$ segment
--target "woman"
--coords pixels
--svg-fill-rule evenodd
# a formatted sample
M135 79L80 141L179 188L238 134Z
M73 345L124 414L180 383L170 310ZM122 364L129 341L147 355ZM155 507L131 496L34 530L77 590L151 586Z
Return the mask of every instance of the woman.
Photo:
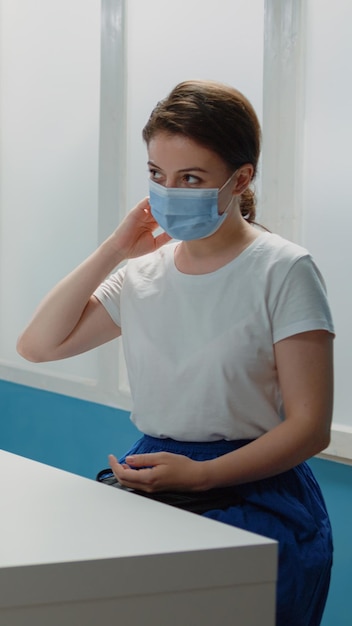
M151 494L183 492L196 501L200 494L210 498L203 515L279 540L279 568L276 624L284 626L317 626L320 622L328 590L332 557L331 528L319 487L304 461L328 446L332 409L333 384L332 363L333 326L322 277L306 249L255 227L255 201L250 186L255 176L260 150L260 126L249 100L233 88L213 82L191 81L177 85L167 98L156 106L142 134L147 145L151 195L137 204L108 239L90 257L60 283L45 298L18 342L18 352L31 361L62 359L93 348L122 334L133 402L132 420L144 435L121 461L110 455L111 469L120 486ZM127 265L105 279L119 263L128 259ZM164 232L153 236L159 224Z

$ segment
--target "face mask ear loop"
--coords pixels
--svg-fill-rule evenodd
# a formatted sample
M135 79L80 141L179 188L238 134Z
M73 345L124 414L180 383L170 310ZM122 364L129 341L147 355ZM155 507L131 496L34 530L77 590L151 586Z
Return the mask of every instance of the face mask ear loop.
M238 170L237 168L232 174L218 190L218 193L220 193L228 184L237 172Z
M236 169L233 173L222 186L222 187L218 189L218 214L223 216L223 215L227 215L234 198L233 194L232 196L231 194L231 198L229 202L222 213L220 214L219 211L219 195L222 191L229 183L236 173L237 173L238 169Z

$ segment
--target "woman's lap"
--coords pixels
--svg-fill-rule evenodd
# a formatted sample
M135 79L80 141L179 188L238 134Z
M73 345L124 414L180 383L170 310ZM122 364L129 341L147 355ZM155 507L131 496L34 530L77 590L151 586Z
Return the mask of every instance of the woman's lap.
M319 626L329 587L332 558L332 537L329 519L320 489L308 465L304 463L289 471L274 477L234 487L235 506L207 511L204 516L277 540L279 544L279 567L277 591L277 626ZM133 447L129 453L146 453L164 450L185 455L200 461L218 457L246 444L249 441L199 443L181 442L144 436Z

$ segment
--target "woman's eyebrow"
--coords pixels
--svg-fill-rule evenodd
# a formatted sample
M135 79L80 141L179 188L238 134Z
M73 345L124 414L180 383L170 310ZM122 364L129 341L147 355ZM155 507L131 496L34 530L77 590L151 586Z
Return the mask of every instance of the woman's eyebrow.
M198 166L195 166L191 167L183 168L179 170L176 170L180 173L192 171L196 171L200 172L207 173L207 170ZM147 164L148 165L154 167L155 167L158 169L163 169L156 164L152 161L148 161Z
M197 171L205 173L207 173L207 170L198 166L194 166L196 167L192 167L184 168L177 171L181 173L184 172L193 171Z

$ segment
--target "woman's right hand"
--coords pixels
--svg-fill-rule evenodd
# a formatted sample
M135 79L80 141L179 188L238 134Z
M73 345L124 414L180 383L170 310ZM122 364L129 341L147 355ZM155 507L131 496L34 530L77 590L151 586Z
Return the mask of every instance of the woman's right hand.
M158 228L158 224L153 217L151 213L148 198L144 198L129 212L111 236L111 241L113 241L117 252L125 259L137 257L152 252L156 250L171 240L170 236L164 232L154 237L154 231Z

